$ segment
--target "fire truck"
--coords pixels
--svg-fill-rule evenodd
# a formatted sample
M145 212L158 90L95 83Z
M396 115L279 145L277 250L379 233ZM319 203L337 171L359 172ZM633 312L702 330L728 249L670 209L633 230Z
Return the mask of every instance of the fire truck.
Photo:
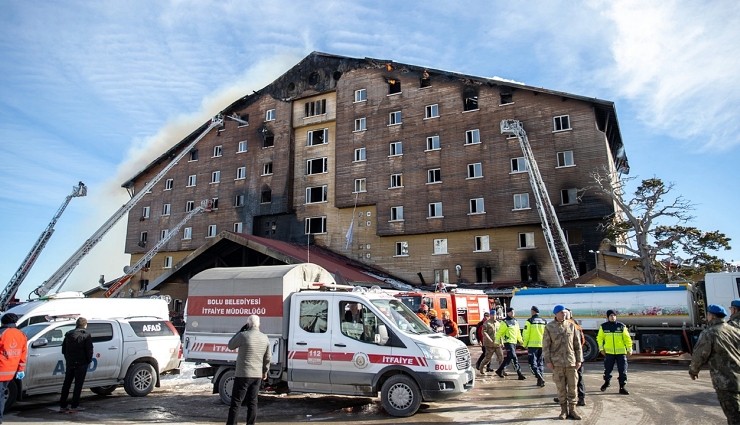
M415 312L424 304L436 311L440 317L445 310L450 312L452 318L457 324L459 328L459 333L458 337L470 345L476 345L478 342L476 325L482 320L484 313L489 311L489 303L488 296L481 290L456 288L449 291L429 292L420 291L408 292L402 292L394 295Z

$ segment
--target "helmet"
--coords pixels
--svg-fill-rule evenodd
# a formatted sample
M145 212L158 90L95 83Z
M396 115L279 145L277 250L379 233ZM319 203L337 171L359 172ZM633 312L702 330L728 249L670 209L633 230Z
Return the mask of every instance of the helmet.
M428 314L428 315L433 317L437 317L437 313L436 310L432 309L429 309Z

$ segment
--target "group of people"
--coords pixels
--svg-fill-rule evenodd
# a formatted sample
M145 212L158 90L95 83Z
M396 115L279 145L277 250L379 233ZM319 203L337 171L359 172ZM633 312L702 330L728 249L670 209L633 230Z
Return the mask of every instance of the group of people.
M449 311L443 309L441 318L438 317L438 312L434 309L430 309L426 304L422 303L416 315L435 332L444 333L449 336L456 337L459 335L459 328L456 322L452 319Z
M65 360L65 374L60 399L60 412L67 412L83 410L79 405L80 397L88 367L93 358L93 343L91 334L86 330L88 322L84 317L79 317L76 321L74 329L67 332L62 343L61 350ZM25 334L16 327L18 316L13 313L6 313L0 319L0 394L4 394L7 390L10 382L14 379L22 380L25 376L25 370L27 358L27 339ZM0 395L0 422L1 424L5 405L6 397ZM68 402L69 391L74 381L74 387L70 406Z
M586 342L582 329L573 318L570 310L559 304L553 309L554 320L549 323L539 315L541 310L536 306L531 307L531 315L525 322L524 329L521 331L513 308L507 308L503 319L485 312L484 321L478 324L480 329L479 337L483 351L476 365L480 375L486 375L486 371L492 371L491 360L495 354L499 365L495 372L500 377L507 376L505 369L511 363L519 381L526 379L516 355L516 346L520 345L528 350L528 361L532 375L537 379L536 386L545 387L544 367L545 363L553 372L553 377L559 395L553 400L561 406L560 419L582 419L575 406L585 406L585 388L583 382L583 346ZM616 364L619 372L619 394L629 395L626 388L627 372L627 357L631 352L632 341L626 326L616 320L616 313L611 309L607 313L607 321L601 325L597 337L600 350L605 357L604 383L600 390L605 391L610 385L613 369Z

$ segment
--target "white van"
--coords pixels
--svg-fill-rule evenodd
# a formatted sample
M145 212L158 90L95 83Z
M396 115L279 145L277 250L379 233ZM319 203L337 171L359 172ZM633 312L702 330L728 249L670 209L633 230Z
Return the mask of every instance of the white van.
M177 374L183 357L179 335L170 321L156 317L137 317L130 318L89 320L87 329L92 334L94 354L85 378L84 387L99 395L109 395L119 386L123 386L128 395L136 397L146 396L156 387L160 387L160 374ZM6 409L17 401L31 395L60 393L65 374L64 356L60 352L65 333L75 328L75 320L62 320L28 325L20 330L28 337L28 351L25 379L11 381L8 387Z
M169 310L167 302L162 299L128 298L87 298L80 292L64 292L14 306L6 312L13 312L18 316L17 327L22 328L32 324L46 322L54 318L75 317L83 316L87 319L105 319L136 316L156 317L165 320L169 320Z

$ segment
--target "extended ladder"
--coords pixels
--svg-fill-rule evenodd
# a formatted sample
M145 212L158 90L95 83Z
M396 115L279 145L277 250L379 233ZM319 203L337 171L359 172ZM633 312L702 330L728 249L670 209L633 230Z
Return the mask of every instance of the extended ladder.
M544 235L548 248L560 285L562 285L579 276L569 249L568 244L540 173L525 131L520 121L516 120L501 120L500 129L502 134L512 134L518 138L528 171L530 183L532 187Z

